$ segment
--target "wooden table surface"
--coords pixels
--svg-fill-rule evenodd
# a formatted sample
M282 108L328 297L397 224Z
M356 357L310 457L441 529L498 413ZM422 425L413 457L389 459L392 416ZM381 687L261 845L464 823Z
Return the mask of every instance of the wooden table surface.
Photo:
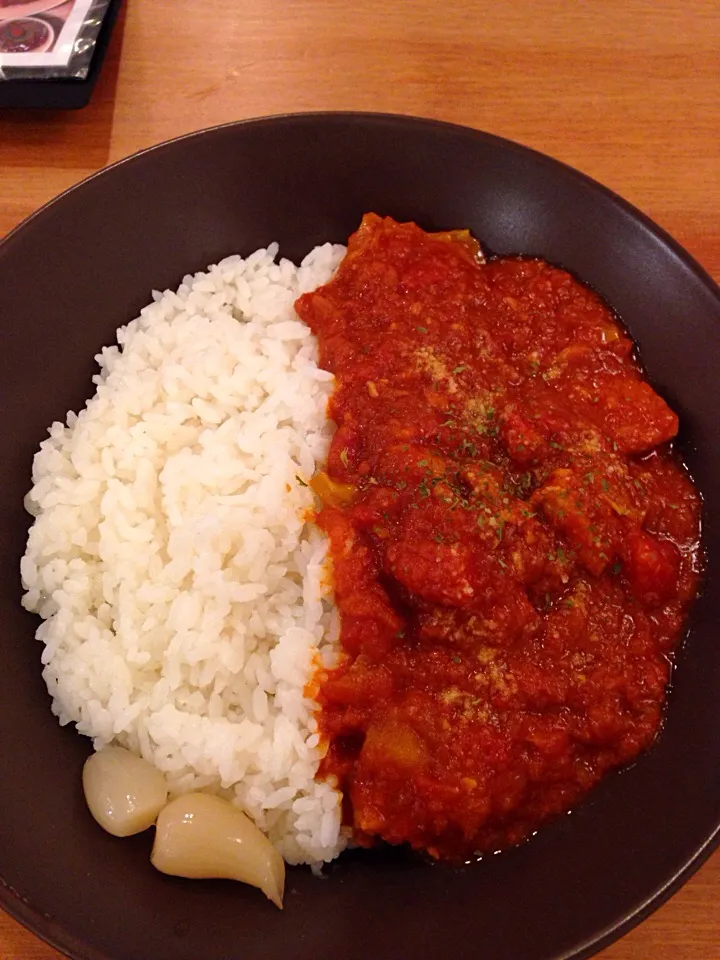
M80 113L0 111L0 236L57 193L103 166L159 141L209 125L259 115L320 109L373 110L423 115L462 123L522 142L571 164L617 191L664 227L720 281L720 0L517 0L489 5L466 0L366 0L353 4L340 0L172 0L128 0L92 104ZM636 929L601 954L602 960L720 960L720 851L672 900ZM0 912L0 959L5 960L57 960L59 955Z

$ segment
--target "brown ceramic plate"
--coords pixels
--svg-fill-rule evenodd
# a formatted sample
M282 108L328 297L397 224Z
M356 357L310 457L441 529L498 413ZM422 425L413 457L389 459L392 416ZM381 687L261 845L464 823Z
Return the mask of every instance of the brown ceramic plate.
M535 152L488 135L437 123L387 116L328 114L273 118L217 128L157 147L106 170L51 203L0 244L0 387L2 474L0 769L0 903L21 921L78 960L399 960L568 960L588 957L656 908L700 865L720 839L720 572L720 397L715 388L720 359L720 291L689 255L638 212L591 180ZM40 647L32 638L38 622L20 608L19 562L29 522L22 509L33 453L50 422L82 404L91 390L93 356L149 299L151 289L177 285L183 275L235 251L244 253L277 239L285 256L298 257L322 240L344 241L368 209L417 222L429 230L468 226L493 252L537 254L568 268L599 291L620 314L637 340L651 377L682 417L681 448L706 499L705 540L709 558L706 585L678 663L664 731L656 745L633 768L606 780L582 807L547 827L523 846L464 868L425 865L400 851L345 854L322 881L303 869L290 870L283 915L252 890L231 883L177 881L155 873L148 862L151 834L120 842L96 827L83 803L79 773L90 744L71 730L57 727L40 674Z

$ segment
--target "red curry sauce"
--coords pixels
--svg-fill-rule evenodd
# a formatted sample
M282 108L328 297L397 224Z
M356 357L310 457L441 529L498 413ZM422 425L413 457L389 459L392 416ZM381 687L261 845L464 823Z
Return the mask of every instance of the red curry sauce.
M567 810L610 770L631 760L652 742L660 726L672 655L698 587L700 498L669 445L678 429L678 418L645 381L632 342L603 301L566 272L537 259L502 258L483 263L468 233L429 235L416 226L368 215L349 243L348 254L330 284L299 299L296 310L319 337L320 363L338 378L328 415L338 423L326 472L316 487L325 500L317 521L329 536L336 601L341 615L342 664L319 681L320 727L330 746L319 775L336 777L346 799L346 818L360 844L406 842L437 857L458 857L518 843L547 818Z

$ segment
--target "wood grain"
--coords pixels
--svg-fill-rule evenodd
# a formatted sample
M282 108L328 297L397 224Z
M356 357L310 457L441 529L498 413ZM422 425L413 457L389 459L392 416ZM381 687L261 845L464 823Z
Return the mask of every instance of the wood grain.
M320 109L378 110L423 115L467 124L525 143L583 170L632 201L666 229L720 281L720 3L716 0L611 0L591 3L563 0L515 0L511 3L479 4L470 0L368 0L352 5L343 0L242 0L173 0L173 4L128 0L93 102L79 113L5 111L0 117L0 236L61 191L103 166L156 142L206 126L257 115ZM718 960L720 956L720 852L656 914L601 954L602 960ZM0 957L4 960L57 960L58 954L0 913ZM215 36L213 49L203 49L202 37Z

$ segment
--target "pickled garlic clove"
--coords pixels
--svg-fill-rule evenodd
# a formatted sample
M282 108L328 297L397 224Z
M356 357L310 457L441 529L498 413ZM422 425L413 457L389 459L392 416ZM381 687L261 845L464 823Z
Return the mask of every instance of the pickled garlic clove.
M119 746L107 746L89 757L85 763L82 776L85 798L92 816L106 831L118 837L130 836L148 829L156 820L167 800L167 786L163 774L150 763Z
M181 877L231 879L257 887L282 910L285 875L285 865L283 859L260 829L240 810L222 798L200 793L189 793L172 800L159 815L156 826L156 836L150 860L160 872Z

